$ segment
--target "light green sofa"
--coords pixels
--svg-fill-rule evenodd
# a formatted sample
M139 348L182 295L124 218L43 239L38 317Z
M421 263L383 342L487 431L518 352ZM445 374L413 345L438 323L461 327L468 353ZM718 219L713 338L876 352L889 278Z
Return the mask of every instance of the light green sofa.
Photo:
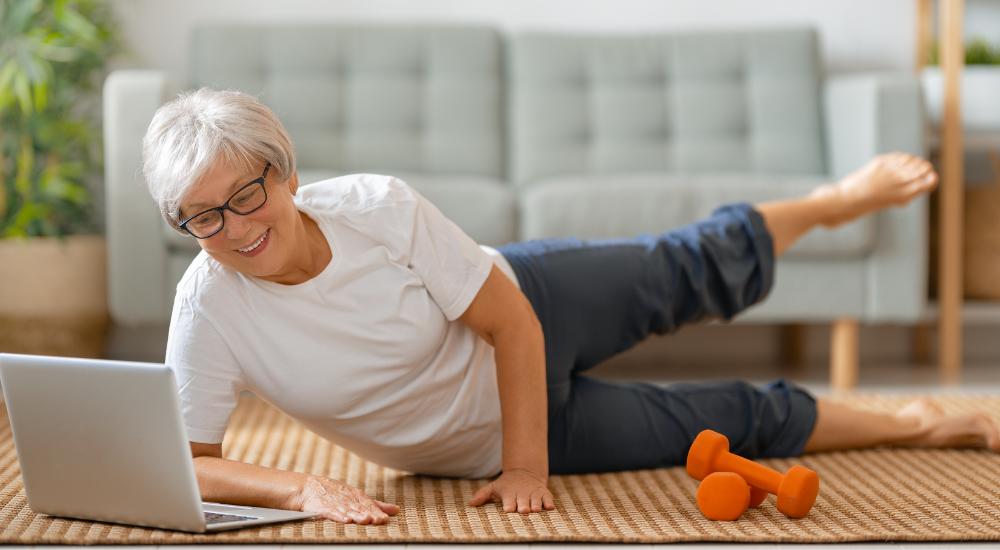
M191 36L192 70L188 81L170 84L156 71L118 71L104 85L109 304L115 322L125 327L167 323L175 284L198 249L194 240L175 233L162 222L140 178L140 141L154 110L181 88L204 86L235 88L260 96L282 119L296 144L301 178L305 183L356 171L392 173L410 182L480 243L496 245L513 240L552 236L611 237L663 230L695 220L723 202L764 200L801 194L860 165L879 152L897 150L923 154L923 121L917 81L909 76L864 75L829 78L822 73L816 32L801 28L725 32L620 34L500 33L490 27L368 24L279 25L202 27ZM927 231L925 200L885 212L834 231L818 230L805 237L779 262L776 286L768 299L740 319L759 322L834 322L849 343L859 322L914 322L925 307ZM857 348L849 346L833 361L843 367L835 376L835 384L849 387L857 372Z

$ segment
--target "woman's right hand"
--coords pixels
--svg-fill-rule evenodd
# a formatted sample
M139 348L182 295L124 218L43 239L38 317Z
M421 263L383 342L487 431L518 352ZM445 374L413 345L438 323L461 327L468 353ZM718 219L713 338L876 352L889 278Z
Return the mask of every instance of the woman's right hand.
M319 476L308 476L291 507L302 511L319 513L321 517L341 523L376 524L388 523L389 516L395 516L399 511L399 506L372 498L363 491L340 481Z

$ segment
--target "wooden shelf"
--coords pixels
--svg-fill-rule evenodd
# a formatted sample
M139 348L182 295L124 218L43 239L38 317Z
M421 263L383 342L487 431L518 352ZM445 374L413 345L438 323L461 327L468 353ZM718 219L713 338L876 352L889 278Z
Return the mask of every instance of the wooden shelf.
M963 324L976 325L1000 325L1000 301L974 300L965 300L962 305L961 312L961 320ZM922 316L922 321L930 323L935 323L938 319L940 310L937 302L929 303Z
M942 382L952 384L960 382L962 363L962 325L969 310L969 316L980 308L973 307L967 310L963 304L962 261L963 239L962 226L964 175L964 139L960 100L960 78L964 63L963 28L964 0L936 0L938 9L939 57L943 80L940 137L939 237L940 249L938 269L939 275L937 293L940 303L936 305L933 318L938 327L939 351L938 364ZM934 33L932 15L934 0L916 0L916 70L919 75L928 59Z
M1000 129L996 130L966 130L963 134L963 143L965 151L985 152L1000 151ZM941 133L940 128L934 128L930 133L928 137L928 145L931 150L936 149L941 147Z

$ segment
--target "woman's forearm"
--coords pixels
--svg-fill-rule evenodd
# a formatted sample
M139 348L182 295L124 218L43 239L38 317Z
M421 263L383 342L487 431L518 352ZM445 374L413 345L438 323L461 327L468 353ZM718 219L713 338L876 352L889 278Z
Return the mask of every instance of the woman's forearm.
M195 469L202 500L206 501L242 505L295 510L299 509L298 498L309 475L258 466L211 456L201 456L194 459Z
M523 469L548 479L547 400L543 330L534 315L530 315L530 319L494 334L494 343L501 408L503 437L503 471Z

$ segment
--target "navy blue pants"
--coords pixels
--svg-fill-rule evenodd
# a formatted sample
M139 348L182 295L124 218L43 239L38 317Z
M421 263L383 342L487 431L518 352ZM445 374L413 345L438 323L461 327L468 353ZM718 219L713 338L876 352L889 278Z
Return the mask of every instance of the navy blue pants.
M694 436L707 427L727 435L733 452L752 458L800 455L816 421L815 399L799 387L780 380L761 389L740 381L672 384L668 386L607 381L584 375L585 371L654 334L670 333L684 324L708 318L728 319L764 298L772 286L774 269L773 243L760 214L748 204L719 207L708 219L657 235L608 240L547 239L508 244L498 249L512 266L520 286L534 308L544 331L547 374L550 472L554 474L612 471L682 465Z

